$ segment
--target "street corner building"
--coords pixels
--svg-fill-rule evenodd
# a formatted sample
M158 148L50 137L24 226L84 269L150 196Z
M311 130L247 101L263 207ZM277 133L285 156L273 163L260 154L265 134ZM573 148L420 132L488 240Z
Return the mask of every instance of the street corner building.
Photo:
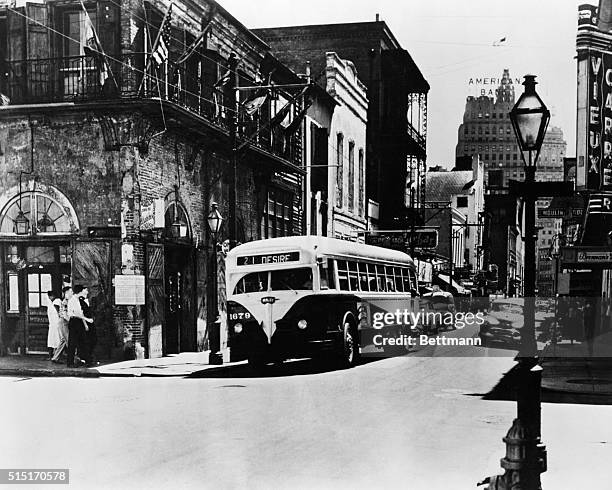
M272 55L267 45L215 2L108 1L49 1L21 4L0 2L0 275L0 349L3 354L45 352L47 346L46 293L69 284L88 285L98 334L97 358L116 359L132 355L138 342L147 357L209 349L211 324L225 321L225 244L302 233L302 123L307 84ZM206 220L216 202L225 224L214 237Z

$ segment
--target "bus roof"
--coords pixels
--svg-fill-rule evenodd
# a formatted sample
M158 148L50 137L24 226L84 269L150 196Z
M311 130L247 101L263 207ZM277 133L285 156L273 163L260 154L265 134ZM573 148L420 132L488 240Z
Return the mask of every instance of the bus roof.
M289 236L248 242L232 249L228 254L228 260L239 254L266 253L274 251L299 250L315 254L349 256L357 258L366 258L378 260L413 264L411 257L404 252L345 240L319 236Z

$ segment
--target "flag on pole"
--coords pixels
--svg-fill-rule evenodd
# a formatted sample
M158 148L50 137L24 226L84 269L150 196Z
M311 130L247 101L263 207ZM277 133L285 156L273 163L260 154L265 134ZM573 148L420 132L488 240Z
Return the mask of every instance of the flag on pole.
M171 17L172 5L171 3L164 17L152 54L153 59L158 66L161 65L168 60L170 40L171 36Z
M246 101L243 105L244 110L247 115L251 116L259 110L263 105L267 99L268 95L267 91L262 93L257 94L251 99Z
M83 46L83 51L86 56L92 56L99 71L99 82L102 87L110 76L110 72L104 52L90 17L82 1L81 2L82 9L85 13L85 43Z
M291 123L285 128L284 132L287 137L293 134L299 127L302 121L305 117L309 109L312 104L312 100L308 97L304 97L304 105L302 109L299 113L295 115Z

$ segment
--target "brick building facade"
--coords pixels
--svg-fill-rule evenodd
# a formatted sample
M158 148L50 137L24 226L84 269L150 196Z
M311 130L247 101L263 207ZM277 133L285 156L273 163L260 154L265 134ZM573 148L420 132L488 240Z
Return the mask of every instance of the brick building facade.
M218 314L207 307L216 289L221 310L224 306L223 244L228 238L227 224L214 243L205 220L214 201L225 218L234 212L237 242L302 232L302 138L298 115L305 92L269 91L253 104L257 90L241 90L235 105L229 77L235 77L238 86L255 86L265 81L297 84L302 81L270 54L268 47L213 0L205 2L167 2L105 1L80 3L50 1L0 9L0 50L3 54L0 91L4 96L0 114L0 272L3 286L0 296L0 337L2 350L13 353L46 351L45 292L69 284L89 284L99 340L96 354L101 358L122 357L126 346L142 343L148 356L208 348L211 326ZM236 182L232 180L230 134L233 120L237 128ZM164 39L168 53L158 64L151 55ZM209 277L213 259L219 262L217 278ZM230 54L235 53L239 64L233 73Z
M310 62L314 80L322 78L327 68L326 52L335 52L340 58L352 61L360 79L367 88L368 106L367 120L366 175L366 193L370 210L376 209L376 216L368 216L371 226L381 229L391 229L406 228L409 216L416 217L411 211L417 209L424 199L426 158L427 112L427 97L429 85L409 53L403 49L384 21L371 22L283 27L254 29L255 33L267 42L279 59L295 70L301 70L306 61Z

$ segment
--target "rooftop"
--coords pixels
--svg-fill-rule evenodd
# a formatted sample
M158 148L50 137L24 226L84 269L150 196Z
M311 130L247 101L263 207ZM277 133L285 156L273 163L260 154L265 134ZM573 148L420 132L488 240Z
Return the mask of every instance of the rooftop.
M468 193L474 182L473 177L473 172L471 171L463 171L427 172L426 179L426 196L428 201L438 201L442 202L450 201L453 195L459 195Z

